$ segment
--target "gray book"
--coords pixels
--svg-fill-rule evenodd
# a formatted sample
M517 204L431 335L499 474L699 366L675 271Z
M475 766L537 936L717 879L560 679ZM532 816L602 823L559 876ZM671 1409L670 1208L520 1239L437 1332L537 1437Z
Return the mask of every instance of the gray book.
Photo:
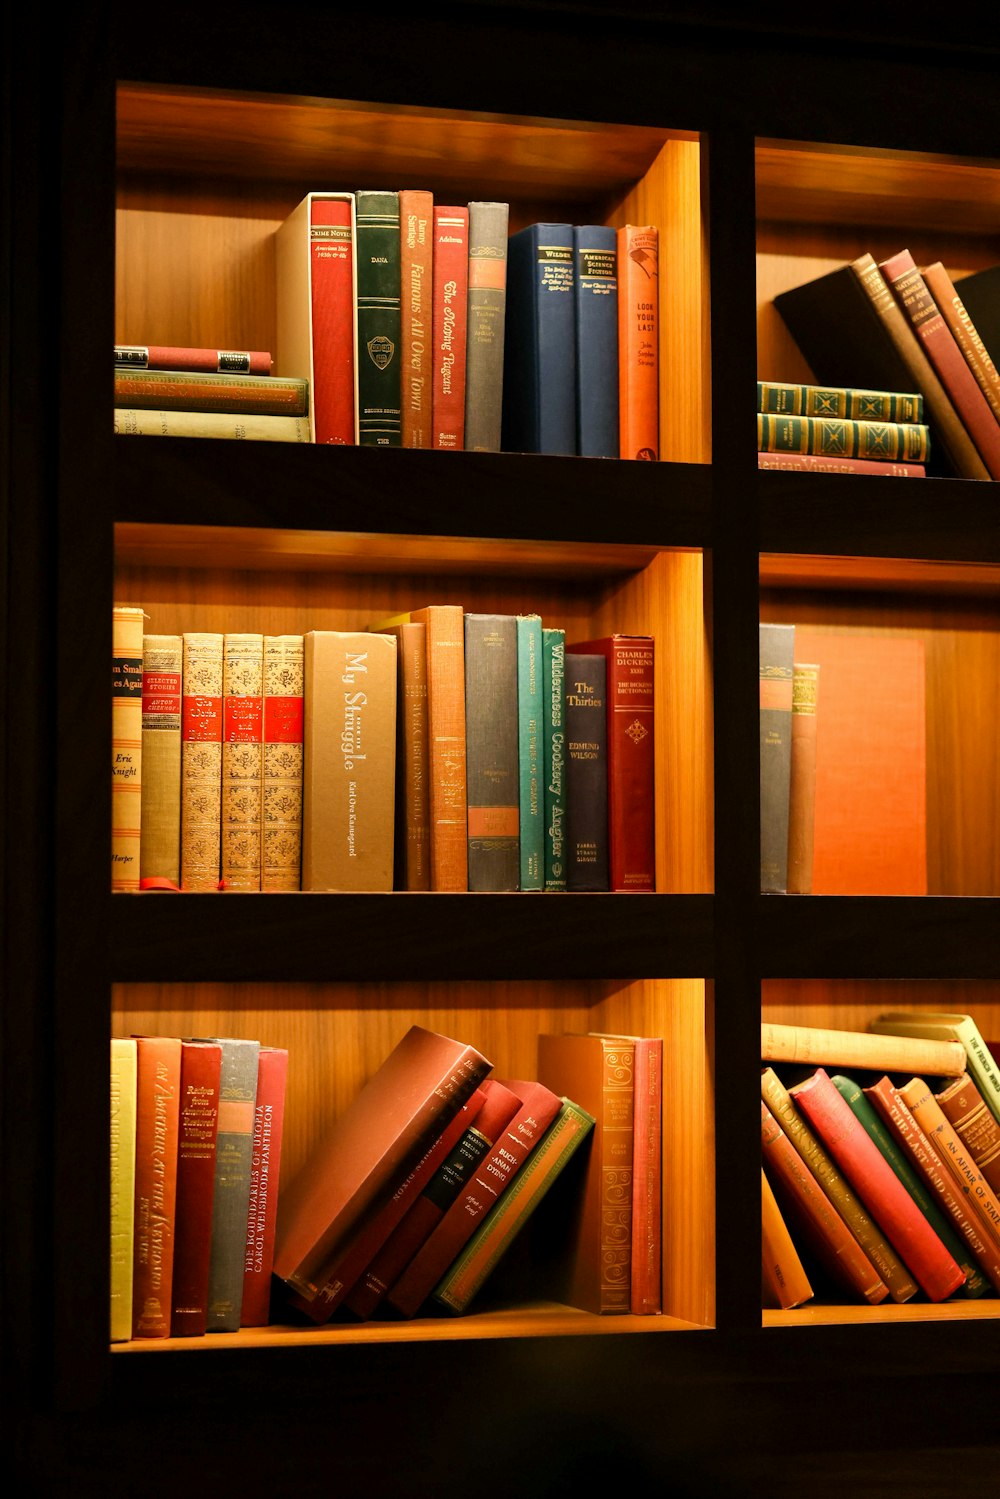
M240 1325L243 1294L244 1260L248 1216L254 1115L260 1042L256 1040L211 1037L205 1038L221 1046L222 1054L219 1093L219 1107L206 1332L237 1331Z
M477 451L500 451L505 323L508 204L496 202L469 202L469 265L466 364L465 449Z
M518 891L520 867L520 836L517 618L512 615L465 613L465 679L468 859L468 888L472 891Z

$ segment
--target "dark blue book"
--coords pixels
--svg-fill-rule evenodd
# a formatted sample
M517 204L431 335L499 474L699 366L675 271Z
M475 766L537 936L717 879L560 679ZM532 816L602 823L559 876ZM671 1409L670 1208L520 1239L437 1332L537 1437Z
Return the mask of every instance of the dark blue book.
M616 229L600 225L585 225L574 227L575 310L577 350L577 451L582 456L619 457L619 392L617 242Z
M508 239L508 250L503 407L501 446L507 451L555 454L576 454L576 360L573 229L570 224L531 224Z

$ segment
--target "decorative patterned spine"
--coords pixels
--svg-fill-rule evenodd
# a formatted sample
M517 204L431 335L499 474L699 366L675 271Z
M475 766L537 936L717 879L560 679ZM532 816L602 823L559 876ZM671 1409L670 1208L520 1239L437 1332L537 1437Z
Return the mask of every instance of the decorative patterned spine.
M258 634L237 633L224 636L224 693L221 814L222 822L221 869L223 888L257 892L260 888L261 854L263 636Z
M140 877L142 734L142 672L144 611L139 607L114 606L112 620L112 720L111 811L112 822L111 885L112 891L138 891Z
M223 663L223 634L207 632L188 632L183 636L184 648L182 730L181 845L181 885L184 890L217 890L220 871Z
M263 739L261 835L261 889L275 891L300 889L301 874L303 767L303 636L294 634L263 637Z

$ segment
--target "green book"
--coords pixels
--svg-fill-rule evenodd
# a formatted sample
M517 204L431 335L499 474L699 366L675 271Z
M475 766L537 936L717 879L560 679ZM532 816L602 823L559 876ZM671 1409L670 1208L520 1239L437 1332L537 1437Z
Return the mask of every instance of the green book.
M867 421L921 423L923 419L923 396L918 393L890 392L847 387L832 387L764 381L757 381L757 412L762 413Z
M540 615L534 614L517 617L517 644L520 840L520 887L522 891L541 891L544 887L544 828L545 812L543 734L544 728L543 699L542 625Z
M763 413L757 412L758 451L763 452L788 452L895 462L927 463L930 455L930 434L927 424L867 421Z
M359 445L402 446L400 351L401 343L401 263L399 197L398 192L361 190L356 193L358 395L359 399Z
M947 1012L895 1011L884 1014L868 1026L872 1032L889 1035L908 1035L917 1037L959 1041L964 1046L968 1061L968 1071L994 1117L1000 1122L1000 1071L973 1017L968 1014Z
M433 1301L455 1313L463 1313L539 1203L594 1128L595 1121L592 1115L564 1096L556 1117L434 1290Z
M567 887L566 867L565 730L565 630L560 628L544 628L542 634L543 680L543 736L544 826L543 831L544 887L545 891L565 891Z

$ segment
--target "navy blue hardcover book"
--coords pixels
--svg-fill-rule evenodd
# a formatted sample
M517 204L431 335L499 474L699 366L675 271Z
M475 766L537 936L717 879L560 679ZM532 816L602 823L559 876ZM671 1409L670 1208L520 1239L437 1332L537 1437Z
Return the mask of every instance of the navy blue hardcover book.
M508 238L508 253L502 434L502 448L507 451L558 454L576 454L576 361L573 228L570 224L533 223Z
M575 312L577 348L577 451L582 456L619 457L619 386L618 335L617 236L614 228L601 225L583 225L574 228Z

